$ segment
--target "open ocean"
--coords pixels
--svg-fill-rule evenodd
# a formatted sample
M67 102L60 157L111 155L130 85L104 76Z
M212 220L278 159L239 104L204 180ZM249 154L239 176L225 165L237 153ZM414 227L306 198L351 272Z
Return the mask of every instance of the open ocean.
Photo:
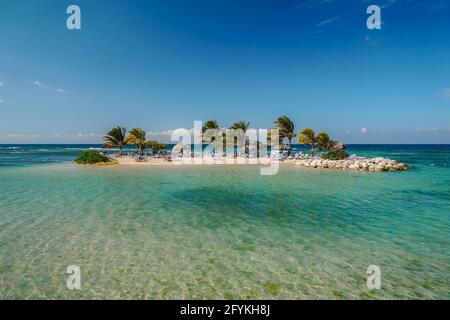
M258 166L122 167L95 167L77 166L71 162L81 150L100 146L72 145L0 145L0 299L85 299L89 298L186 299L366 299L414 298L450 299L450 145L350 145L348 151L358 155L387 157L407 163L412 169L406 171L377 173L336 171L283 165L276 176L260 176ZM366 269L369 265L378 265L381 271L381 290L368 290ZM66 268L75 264L81 269L81 290L68 290Z

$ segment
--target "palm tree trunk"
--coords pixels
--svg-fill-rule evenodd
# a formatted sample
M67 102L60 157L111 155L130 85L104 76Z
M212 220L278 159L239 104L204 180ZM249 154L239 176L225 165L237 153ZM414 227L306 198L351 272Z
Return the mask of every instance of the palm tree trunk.
M288 138L288 158L290 156L291 150L291 139L293 138Z

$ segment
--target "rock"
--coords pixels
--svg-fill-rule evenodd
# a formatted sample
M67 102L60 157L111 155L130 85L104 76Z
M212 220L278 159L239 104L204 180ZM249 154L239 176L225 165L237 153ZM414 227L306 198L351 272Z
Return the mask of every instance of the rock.
M297 165L306 167L319 168L328 168L338 170L343 170L366 171L374 172L389 171L405 170L409 167L403 163L398 163L397 161L380 157L375 158L357 157L349 158L342 160L326 160L316 156L314 157L306 157L293 162Z

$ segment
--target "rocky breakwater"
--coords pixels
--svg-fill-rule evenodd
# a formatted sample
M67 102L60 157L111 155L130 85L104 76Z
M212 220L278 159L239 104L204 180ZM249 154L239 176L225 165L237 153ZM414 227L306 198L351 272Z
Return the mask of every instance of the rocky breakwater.
M326 168L340 170L371 171L369 172L396 171L409 169L407 165L396 161L391 159L379 157L375 158L357 157L352 158L348 158L341 160L329 160L323 159L319 157L310 157L296 160L295 162L296 165L313 168Z

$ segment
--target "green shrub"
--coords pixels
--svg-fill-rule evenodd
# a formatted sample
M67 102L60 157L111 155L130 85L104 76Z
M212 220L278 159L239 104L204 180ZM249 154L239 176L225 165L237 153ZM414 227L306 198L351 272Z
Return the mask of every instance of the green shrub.
M101 154L97 151L92 150L88 150L80 153L74 161L78 164L94 164L102 162L109 162L110 160L109 158Z
M349 155L345 150L341 149L337 150L332 150L326 153L321 156L323 159L330 160L341 160L345 159L349 157Z

